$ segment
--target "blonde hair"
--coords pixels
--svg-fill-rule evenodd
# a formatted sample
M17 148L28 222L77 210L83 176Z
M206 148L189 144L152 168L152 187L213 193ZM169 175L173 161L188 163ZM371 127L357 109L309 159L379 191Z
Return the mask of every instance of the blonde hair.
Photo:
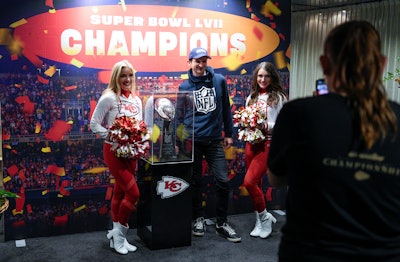
M131 63L126 60L122 60L114 64L111 75L110 80L107 87L103 92L103 94L107 92L114 92L117 96L118 100L121 94L121 88L118 81L118 77L119 77L123 68L127 68L131 69L133 74L133 78L131 88L131 93L134 93L136 90L136 76L135 74L136 72Z

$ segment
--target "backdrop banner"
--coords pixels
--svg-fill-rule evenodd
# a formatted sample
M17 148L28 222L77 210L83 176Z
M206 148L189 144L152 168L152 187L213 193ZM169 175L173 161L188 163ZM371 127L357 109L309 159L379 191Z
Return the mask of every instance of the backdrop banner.
M279 70L286 92L289 92L291 1L253 0L156 1L114 0L48 0L42 1L16 0L11 3L1 2L0 7L0 70L3 170L2 178L5 189L21 195L16 201L10 198L10 206L4 214L6 240L104 230L111 228L110 205L114 180L103 160L102 148L103 142L92 133L89 127L90 118L102 91L106 88L112 66L118 61L126 59L132 63L136 71L138 92L158 92L177 91L179 84L187 78L188 54L193 47L205 47L212 58L209 62L216 72L224 75L227 81L233 112L244 104L249 93L254 68L261 61L271 61ZM242 185L246 170L244 158L244 143L234 138L234 146L226 152L231 190L229 214L253 212L253 205L247 191ZM270 188L266 176L262 184L268 209L285 209L286 188ZM204 163L205 190L204 197L208 217L215 216L215 204L213 178ZM135 227L137 218L133 215L129 224Z

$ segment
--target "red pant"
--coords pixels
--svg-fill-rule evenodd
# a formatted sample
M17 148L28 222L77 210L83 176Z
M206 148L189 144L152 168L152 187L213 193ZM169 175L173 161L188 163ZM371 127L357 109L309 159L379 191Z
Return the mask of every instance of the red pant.
M262 177L266 174L268 153L269 153L270 140L260 143L254 144L246 143L245 152L245 159L247 171L245 176L243 185L245 186L251 197L253 202L254 208L256 211L261 212L266 209L266 205L263 192L261 187Z
M115 156L114 152L110 150L111 146L110 144L104 143L103 151L104 159L111 173L115 177L115 182L113 196L111 202L111 208L112 218L113 222L119 222L123 225L127 225L131 213L135 210L135 206L140 194L139 191L134 174L136 169L136 160L132 159L119 158Z

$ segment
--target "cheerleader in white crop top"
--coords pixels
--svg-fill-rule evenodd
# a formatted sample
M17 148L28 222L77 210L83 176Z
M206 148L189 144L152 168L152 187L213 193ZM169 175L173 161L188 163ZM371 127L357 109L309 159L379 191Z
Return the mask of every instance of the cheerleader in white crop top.
M128 222L130 216L135 209L135 205L139 197L139 190L135 179L136 161L135 159L117 157L111 150L112 143L105 140L103 150L104 160L115 179L114 191L111 203L111 211L113 223L113 229L108 232L107 236L110 241L110 247L115 249L119 254L126 254L130 251L133 252L137 250L136 246L129 244L126 238L126 234L129 227ZM129 62L125 60L115 64L113 68L111 78L107 88L99 99L91 119L90 124L91 130L102 138L106 139L109 132L109 129L116 117L126 115L124 116L133 117L138 120L142 120L143 114L142 102L139 97L135 95L135 70Z

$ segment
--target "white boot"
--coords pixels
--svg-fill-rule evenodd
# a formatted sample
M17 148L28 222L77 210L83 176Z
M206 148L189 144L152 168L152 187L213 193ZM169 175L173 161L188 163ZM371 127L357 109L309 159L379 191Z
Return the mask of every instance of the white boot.
M261 226L260 218L258 213L259 212L255 211L256 221L254 229L250 232L250 236L255 237L256 237L260 236Z
M125 237L124 245L125 247L129 252L135 252L137 249L137 247L129 243L126 238L126 234ZM114 248L114 245L112 237L110 240L110 248ZM117 222L113 222L113 229L117 228L117 224L120 224ZM109 233L111 231L110 229Z
M272 214L268 213L265 209L263 212L259 213L260 223L261 221L261 226L260 235L259 233L260 238L266 238L271 234L272 230L272 223L276 223L276 218L273 217Z
M114 228L108 232L107 237L110 241L110 247L113 247L118 253L123 254L127 254L128 252L127 248L125 247L124 243L126 239L125 236L128 229L128 227L124 227L124 226L117 222Z

